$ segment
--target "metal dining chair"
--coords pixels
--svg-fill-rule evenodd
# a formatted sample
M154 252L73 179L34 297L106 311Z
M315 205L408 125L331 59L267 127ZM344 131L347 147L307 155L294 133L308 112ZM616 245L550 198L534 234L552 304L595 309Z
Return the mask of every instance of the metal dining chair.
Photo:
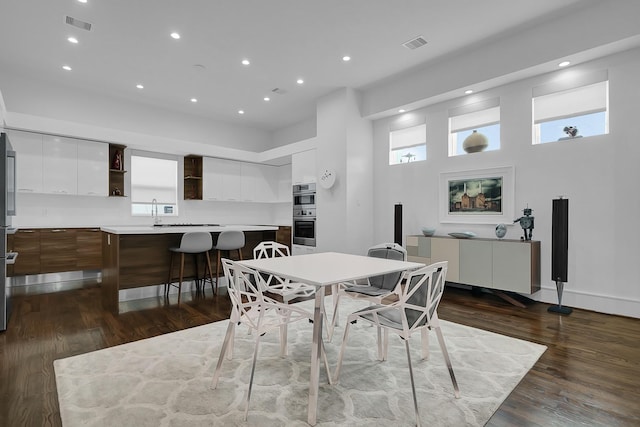
M286 329L289 324L305 319L309 320L313 319L313 313L294 304L285 304L267 296L262 290L265 285L262 276L256 271L243 266L231 260L222 258L222 263L225 277L228 284L229 295L232 303L232 311L213 378L212 387L216 388L219 381L223 361L228 352L232 349L236 325L245 324L255 333L255 343L244 417L245 421L247 417L260 340L263 335L275 329L280 331L281 356L285 356L286 348ZM321 349L329 384L333 383L323 343Z
M388 331L398 334L404 340L407 357L417 425L420 426L420 420L409 345L409 340L412 333L418 331L428 333L422 335L423 353L423 358L428 358L428 353L424 353L425 339L431 329L435 329L439 344L453 384L455 398L460 398L459 389L441 330L437 311L444 289L448 263L444 261L427 266L412 272L407 277L406 284L402 287L399 301L388 305L376 305L356 311L348 316L335 374L334 382L338 382L350 329L350 325L355 323L359 320L365 321L384 331L385 354L388 346ZM380 350L381 343L379 339L378 344ZM428 349L428 340L426 344Z
M303 283L293 282L287 279L280 278L276 276L263 274L267 291L282 297L284 303L288 303L297 298L307 298L314 295L316 289L314 286ZM290 252L288 246L272 241L263 241L256 246L253 251L254 260L255 259L281 257L290 256Z
M381 304L382 300L395 293L397 294L401 283L404 276L404 272L395 272L379 276L371 277L366 279L362 282L346 283L342 283L334 287L335 295L333 299L333 315L330 323L329 332L329 340L332 339L334 329L338 322L338 308L341 297L346 296L353 299L358 299L365 300L373 304ZM407 252L405 248L398 244L394 243L383 243L368 248L367 256L388 259L403 261L407 261Z

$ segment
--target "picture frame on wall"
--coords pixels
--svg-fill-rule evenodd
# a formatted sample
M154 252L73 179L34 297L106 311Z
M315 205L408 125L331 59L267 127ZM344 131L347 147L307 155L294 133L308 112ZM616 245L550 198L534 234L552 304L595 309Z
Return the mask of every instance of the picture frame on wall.
M440 222L445 223L487 224L512 223L514 218L514 166L509 166L454 172L444 172L440 174L440 189L439 200Z

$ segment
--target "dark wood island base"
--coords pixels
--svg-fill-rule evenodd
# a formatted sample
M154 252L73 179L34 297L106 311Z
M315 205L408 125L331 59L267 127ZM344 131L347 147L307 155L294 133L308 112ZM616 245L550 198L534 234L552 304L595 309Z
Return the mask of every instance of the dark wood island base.
M119 290L166 284L169 272L170 254L169 247L179 246L181 238L185 230L176 228L162 232L137 234L128 232L119 233L102 230L102 304L104 309L115 313L119 312ZM252 226L250 230L244 230L246 242L245 246L242 250L243 259L251 259L253 255L253 250L258 243L267 240L276 240L278 227L258 227ZM185 257L185 277L194 277L196 266L193 257ZM232 229L229 227L206 227L206 231L215 228L221 231L210 231L215 245L218 236L223 229ZM203 277L204 262L202 258L198 263L199 277ZM193 228L186 231L202 231ZM211 256L215 260L215 253ZM213 268L215 275L215 264Z

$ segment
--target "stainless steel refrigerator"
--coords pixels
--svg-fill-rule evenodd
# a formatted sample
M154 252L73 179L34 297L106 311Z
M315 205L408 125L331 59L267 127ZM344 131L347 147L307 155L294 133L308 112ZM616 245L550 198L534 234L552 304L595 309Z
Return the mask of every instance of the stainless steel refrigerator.
M15 216L16 210L16 155L12 148L6 133L0 133L0 182L3 190L0 194L0 259L1 270L0 277L0 331L7 330L7 323L10 313L10 291L7 285L6 268L7 264L14 263L18 253L7 253L7 235L16 230L11 227L11 216Z

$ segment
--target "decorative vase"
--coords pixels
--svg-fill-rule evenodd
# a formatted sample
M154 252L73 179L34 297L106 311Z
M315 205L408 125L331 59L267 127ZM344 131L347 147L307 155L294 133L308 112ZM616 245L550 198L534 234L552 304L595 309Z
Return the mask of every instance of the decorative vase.
M472 153L479 152L485 150L488 146L488 141L487 137L483 134L477 132L477 130L473 130L473 133L466 138L463 143L463 149L468 153Z
M115 170L122 170L122 153L120 150L116 150L114 155L113 157L112 166L111 168Z

